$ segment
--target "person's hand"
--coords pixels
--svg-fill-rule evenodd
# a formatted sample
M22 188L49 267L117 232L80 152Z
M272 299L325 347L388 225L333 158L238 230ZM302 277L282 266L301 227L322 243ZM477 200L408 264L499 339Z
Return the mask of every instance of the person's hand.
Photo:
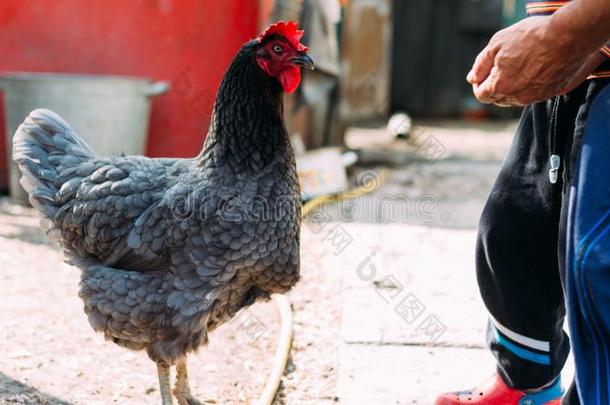
M589 56L581 67L578 73L574 75L570 81L566 86L559 94L564 94L569 92L586 80L588 76L592 74L608 57L600 52L595 52Z
M553 33L548 24L549 17L529 17L495 34L485 49L480 53L467 77L468 82L472 84L474 94L481 102L492 103L503 106L524 105L543 100L568 91L580 84L603 60L603 55L589 53L585 47L579 46L578 38L572 38L564 33Z

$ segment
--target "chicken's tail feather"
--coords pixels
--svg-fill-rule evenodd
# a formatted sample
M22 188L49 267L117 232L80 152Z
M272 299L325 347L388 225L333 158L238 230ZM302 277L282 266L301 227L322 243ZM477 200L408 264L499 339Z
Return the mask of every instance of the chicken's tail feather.
M48 218L52 218L58 208L57 191L61 187L60 174L66 169L94 157L94 152L59 115L47 109L37 109L32 111L22 124L18 128L13 139L13 157L22 172L20 183L27 192L32 205Z

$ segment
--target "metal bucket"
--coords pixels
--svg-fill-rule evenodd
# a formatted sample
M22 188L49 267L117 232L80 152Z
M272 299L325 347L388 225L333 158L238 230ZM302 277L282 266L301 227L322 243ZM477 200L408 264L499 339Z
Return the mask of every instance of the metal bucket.
M12 137L29 112L37 108L47 108L61 115L101 157L116 154L144 154L150 114L150 97L166 92L170 85L166 82L152 83L149 79L130 77L39 73L9 73L0 75L0 91L4 91L8 157L10 163L9 178L10 193L14 202L27 204L27 195L19 184L20 173L11 156Z

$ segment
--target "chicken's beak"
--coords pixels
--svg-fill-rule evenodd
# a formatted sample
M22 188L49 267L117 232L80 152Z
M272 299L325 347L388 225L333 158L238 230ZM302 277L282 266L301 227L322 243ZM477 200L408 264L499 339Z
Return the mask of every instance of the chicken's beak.
M314 70L315 66L313 60L307 54L303 54L298 56L291 59L292 62L306 69L310 70Z

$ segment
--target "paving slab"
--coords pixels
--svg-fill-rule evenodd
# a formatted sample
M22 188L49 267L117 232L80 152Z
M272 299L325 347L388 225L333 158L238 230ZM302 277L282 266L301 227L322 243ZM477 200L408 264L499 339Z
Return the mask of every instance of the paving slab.
M484 348L484 341L487 313L479 295L474 272L474 247L476 234L474 230L443 229L404 224L379 225L345 223L327 225L330 231L337 225L354 240L339 254L329 254L327 250L334 248L328 243L315 244L320 254L324 254L330 269L343 269L344 282L338 395L342 404L431 404L439 391L468 388L482 381L494 372L495 363L489 351ZM570 364L566 367L564 381L569 382L574 369Z
M343 273L343 292L338 396L341 403L349 405L382 404L432 404L439 392L465 389L480 383L493 374L496 362L483 345L488 314L479 295L475 273L475 246L478 218L509 145L514 127L510 125L500 128L458 128L454 125L419 128L421 137L433 141L444 153L438 156L410 156L409 164L393 168L380 189L365 197L328 206L315 224L305 223L312 229L311 236L321 243L311 244L324 259L324 265L330 271ZM372 145L384 151L409 149L377 131L354 132L348 142L361 142L350 146L362 149ZM564 381L569 383L574 368L569 364L564 372ZM356 177L374 178L372 172L363 169Z
M342 405L363 405L367 404L400 405L414 404L431 405L440 391L463 389L483 380L493 374L494 362L490 353L482 349L446 348L436 348L409 346L385 346L345 344L340 357L344 366L340 371L338 393Z
M342 340L348 342L429 344L482 347L487 315L479 295L474 272L474 259L475 231L437 228L404 224L393 224L379 225L356 223L328 223L317 235L313 232L304 233L304 245L324 257L324 266L330 271L343 271L344 284L342 322ZM346 246L334 247L332 234L340 234L349 241ZM435 324L442 329L442 334L429 333L431 324ZM312 243L314 238L318 238L318 243Z
M385 345L343 344L340 355L342 367L340 371L338 386L338 394L341 405L366 405L370 404L397 405L417 404L431 405L438 394L442 392L469 389L483 382L493 374L495 365L494 359L489 351L483 349ZM572 380L574 372L573 360L570 356L562 374L563 386L567 387Z

